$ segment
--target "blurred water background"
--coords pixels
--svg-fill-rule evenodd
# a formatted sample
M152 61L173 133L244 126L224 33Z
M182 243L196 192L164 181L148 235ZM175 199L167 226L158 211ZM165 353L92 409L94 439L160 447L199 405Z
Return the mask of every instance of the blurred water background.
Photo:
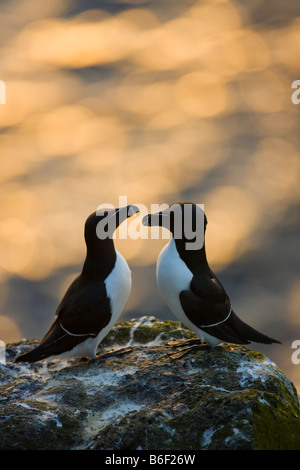
M51 323L57 306L66 288L80 270L84 258L83 223L99 204L108 203L118 206L119 196L127 196L128 203L159 204L185 200L204 204L208 218L206 245L209 263L224 285L239 316L261 331L282 341L282 345L250 346L268 355L300 389L300 366L292 362L292 341L300 340L299 199L300 192L299 125L300 107L292 103L292 82L300 78L300 2L296 0L198 0L115 0L53 0L49 2L17 0L1 0L0 5L0 78L6 85L6 104L0 104L0 192L0 338L7 343L25 338L42 337ZM162 319L175 319L161 299L155 280L155 261L166 240L140 240L116 240L116 246L130 263L133 279L132 294L121 321L149 314Z

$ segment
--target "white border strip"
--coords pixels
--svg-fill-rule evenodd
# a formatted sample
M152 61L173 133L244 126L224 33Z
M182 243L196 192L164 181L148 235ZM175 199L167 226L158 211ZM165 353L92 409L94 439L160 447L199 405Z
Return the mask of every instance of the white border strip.
M94 333L80 334L76 334L72 333L67 330L62 326L61 322L60 321L60 326L68 335L77 337L88 336L95 336L95 334Z
M207 325L201 325L198 327L202 328L206 328L215 326L219 326L218 325L223 323L228 319L232 312L232 308L230 308L230 310L226 318L223 320L219 322L213 324Z

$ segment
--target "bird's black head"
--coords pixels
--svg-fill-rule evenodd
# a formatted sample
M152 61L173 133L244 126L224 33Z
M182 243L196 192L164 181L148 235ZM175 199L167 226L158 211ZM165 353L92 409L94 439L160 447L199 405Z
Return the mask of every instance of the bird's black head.
M202 206L200 205L189 202L178 202L173 204L165 210L153 214L149 214L143 218L143 225L148 226L159 226L169 229L175 240L182 240L185 244L185 248L189 250L197 250L202 248L204 241L204 235L207 224L207 219Z
M85 239L87 244L93 241L101 240L112 239L114 233L121 223L125 221L129 217L135 215L139 210L135 205L129 205L124 207L115 209L99 209L90 215L87 219L85 223Z
M139 210L135 205L129 205L124 207L115 209L104 209L100 208L89 216L86 221L85 224L84 234L87 247L87 256L91 259L96 259L105 255L109 256L110 252L114 252L114 247L113 236L115 231L119 226L123 222L128 218L136 214Z

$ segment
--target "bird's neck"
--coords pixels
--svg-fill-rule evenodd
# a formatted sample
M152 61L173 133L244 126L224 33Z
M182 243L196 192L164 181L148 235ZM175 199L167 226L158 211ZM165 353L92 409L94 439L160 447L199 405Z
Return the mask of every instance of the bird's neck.
M91 277L101 277L106 278L112 270L115 264L117 256L113 240L109 238L105 240L97 241L93 244L91 243L88 244L86 258L83 267L82 274Z
M206 273L204 272L210 273L210 269L207 260L205 246L205 241L201 249L194 250L192 249L188 250L186 247L186 243L189 243L189 241L183 238L181 239L174 239L178 253L181 258L185 263L190 270L194 273Z

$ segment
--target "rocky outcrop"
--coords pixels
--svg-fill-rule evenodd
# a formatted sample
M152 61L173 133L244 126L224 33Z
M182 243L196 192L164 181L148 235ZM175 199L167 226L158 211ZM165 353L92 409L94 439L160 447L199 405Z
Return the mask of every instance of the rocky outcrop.
M133 321L117 324L99 348L99 355L95 360L81 359L49 363L25 364L14 364L13 359L20 353L33 347L37 340L25 341L7 346L7 359L5 364L0 364L0 449L82 449L129 450L266 449L300 449L300 414L296 391L293 385L270 359L245 347L223 345L211 350L205 345L195 342L193 334L176 322L163 322L151 317L144 317Z

